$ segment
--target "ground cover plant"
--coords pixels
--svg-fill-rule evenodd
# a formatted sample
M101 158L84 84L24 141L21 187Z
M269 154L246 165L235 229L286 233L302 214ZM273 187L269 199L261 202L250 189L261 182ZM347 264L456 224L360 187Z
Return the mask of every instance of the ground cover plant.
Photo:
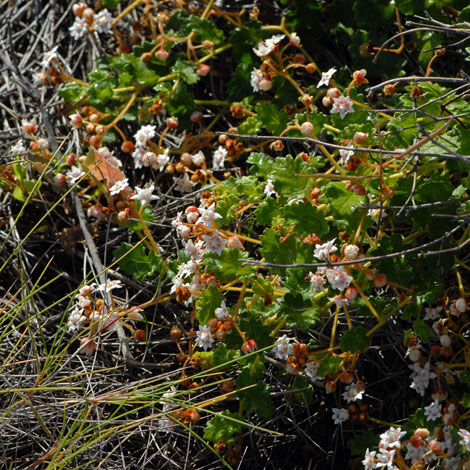
M69 3L21 0L0 2L1 75L0 260L1 457L4 468L162 468L461 469L470 466L469 224L469 104L468 46L470 7L459 1L266 2L114 0Z

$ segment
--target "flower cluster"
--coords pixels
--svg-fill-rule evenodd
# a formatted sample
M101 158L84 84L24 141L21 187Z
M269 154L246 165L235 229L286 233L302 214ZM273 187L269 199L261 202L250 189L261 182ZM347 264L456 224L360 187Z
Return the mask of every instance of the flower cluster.
M96 13L92 8L88 8L86 4L81 2L73 5L73 11L75 16L75 20L73 24L69 29L71 35L73 39L77 40L83 37L88 32L93 32L109 34L112 32L113 19L110 13L106 8Z

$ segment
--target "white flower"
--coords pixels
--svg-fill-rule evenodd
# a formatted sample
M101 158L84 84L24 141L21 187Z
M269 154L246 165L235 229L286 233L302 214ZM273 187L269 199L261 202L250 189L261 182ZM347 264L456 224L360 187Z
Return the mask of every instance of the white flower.
M329 82L332 77L337 70L334 68L332 68L327 71L328 72L323 72L322 75L322 77L317 86L317 88L318 88L324 85L327 86L329 86Z
M68 330L69 332L73 332L79 329L79 327L88 319L81 313L80 308L76 307L70 312L70 314L68 322Z
M376 451L369 451L369 449L367 449L365 454L365 458L362 462L363 465L365 470L373 470L377 468L375 463L375 459Z
M123 178L125 179L115 182L113 186L111 186L110 190L110 194L113 195L119 194L120 192L125 190L129 185L128 180L127 178Z
M442 306L437 307L432 308L426 307L425 310L426 313L422 320L435 320L440 318L440 313L442 310Z
M292 350L292 346L293 345L289 344L290 339L284 334L282 337L277 340L276 341L274 346L273 347L272 352L274 352L277 359L287 359L287 357L291 354Z
M375 455L378 460L377 465L376 463L377 468L382 467L386 467L391 470L395 470L396 467L393 464L393 460L396 450L388 451L384 449L381 449L379 454Z
M18 155L22 154L26 152L26 149L24 145L22 140L20 140L10 148L10 153L12 153L14 155Z
M467 452L470 452L470 433L469 431L464 429L460 429L458 432L459 436L463 439L459 441L459 444L466 447Z
M173 181L176 183L175 190L179 191L180 192L191 192L193 187L197 183L193 183L190 179L188 175L188 173L185 173L183 177L179 178L173 177Z
M170 149L166 148L163 154L159 154L157 157L157 167L161 172L165 168L169 161L170 161L169 150Z
M424 413L428 420L432 421L440 419L441 415L441 406L439 402L440 401L436 399L434 402L424 408Z
M349 300L344 296L340 295L335 295L337 296L331 297L330 296L329 300L334 302L337 306L341 307L349 304Z
M301 41L298 35L295 32L290 35L289 40L290 44L294 46L299 47L301 46Z
M264 190L264 194L269 197L270 196L277 196L277 194L274 188L273 181L272 179L268 179Z
M348 287L351 282L354 278L344 272L344 266L338 266L332 269L327 269L326 276L333 289L337 289L341 291Z
M206 209L205 209L201 207L198 208L200 216L197 221L205 226L209 228L213 228L213 222L218 219L222 219L222 215L219 214L215 212L215 203L212 203L211 206Z
M353 113L354 111L353 104L349 96L345 96L347 97L341 95L341 96L337 98L333 98L334 104L331 110L331 113L339 113L341 119L344 119L345 115L349 113Z
M104 9L94 16L94 21L93 26L95 31L99 33L110 33L112 25L113 19L110 13L107 9Z
M410 387L415 389L421 396L423 396L429 384L429 380L437 377L435 373L430 371L430 365L428 361L423 368L419 363L415 363L411 366L409 366L413 371L410 377L413 379L412 383Z
M192 240L188 240L184 245L184 249L187 254L191 256L191 258L197 260L201 260L203 256L204 251L203 250L203 241L198 241L195 245Z
M225 159L228 154L228 151L221 146L219 146L217 150L214 152L212 161L213 163L213 169L215 170L219 170L223 168L224 167Z
M326 281L323 277L316 273L309 272L309 276L312 288L315 291L324 291L324 285Z
M305 372L307 376L311 379L315 381L319 381L323 378L319 376L317 374L318 369L320 365L320 362L308 362L306 365Z
M145 147L148 140L150 140L155 137L156 127L152 125L147 125L141 127L134 136L134 138L136 142L136 146L139 147Z
M349 413L347 409L344 409L332 408L332 420L333 418L335 424L339 424L348 420L349 418Z
M77 40L84 36L88 30L88 25L85 20L85 19L80 17L76 17L74 22L72 26L69 28L70 34L74 40Z
M349 402L358 400L362 399L362 396L364 392L364 387L363 383L354 383L354 382L349 385L346 385L345 390L345 392L343 392L342 396L349 404Z
M336 239L335 237L334 239L328 242L321 245L317 244L315 246L314 255L318 260L322 261L326 261L331 253L337 251L337 247L333 246Z
M400 439L406 435L406 431L401 431L401 428L390 427L389 429L380 435L381 440L380 441L380 447L383 447L383 449L389 449L395 447L399 449L401 446Z
M415 346L410 346L407 350L407 351L404 357L409 356L409 358L412 362L416 362L421 358L421 354L420 350L421 346L420 344L416 344Z
M206 251L214 253L221 254L224 247L227 243L227 240L221 236L216 229L211 235L202 235L203 240L204 238Z
M107 282L102 284L97 285L97 290L101 291L102 292L109 292L117 288L122 288L122 284L120 280L107 280Z
M225 301L222 301L222 302L221 306L215 309L215 313L216 317L218 320L222 320L226 319L229 315L228 311L226 307Z
M136 194L130 198L133 200L137 200L141 201L142 205L142 206L150 202L150 201L158 199L158 196L156 196L152 194L155 188L153 184L152 185L146 188L141 188L135 187Z
M188 262L180 264L178 267L178 271L177 276L178 277L182 278L191 274L195 274L196 273L198 268L198 264L193 260L192 259L188 261Z
M69 183L69 184L73 184L85 175L85 173L81 168L76 166L72 166L71 170L65 173L66 178Z
M199 347L201 347L205 350L207 351L212 345L214 341L211 335L211 328L207 326L203 326L201 325L199 326L199 330L197 333L197 340Z
M104 146L95 151L96 152L96 156L100 159L104 160L104 161L114 168L118 169L122 166L122 162L117 158L114 156L114 152L111 152L108 147Z
M258 69L254 68L251 73L250 77L250 83L252 87L254 92L259 92L260 90L259 84L262 79L263 79L263 75Z
M41 63L42 67L46 68L49 67L51 61L57 58L57 52L58 46L57 46L53 48L53 49L46 53L45 52L43 60Z
M341 157L341 163L345 166L348 162L350 158L354 155L354 150L341 149L340 148L339 153ZM350 149L354 149L353 145L352 140L348 143L347 148Z
M279 43L284 39L285 35L281 34L279 35L275 35L269 39L265 41L260 41L257 46L253 50L257 56L261 57L265 57L272 53L276 48Z

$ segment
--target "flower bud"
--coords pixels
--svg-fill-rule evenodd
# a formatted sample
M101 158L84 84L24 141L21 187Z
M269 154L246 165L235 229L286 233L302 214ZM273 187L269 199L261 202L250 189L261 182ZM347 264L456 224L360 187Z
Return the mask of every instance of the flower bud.
M199 111L194 111L191 115L191 121L197 123L202 121L203 117L203 113Z
M169 55L168 51L167 51L163 49L158 49L160 50L156 51L155 55L157 58L158 59L162 61L166 61L168 59Z
M87 6L85 3L81 2L74 4L72 8L73 14L78 17L81 17Z
M34 134L37 130L37 125L34 123L25 123L23 126L23 131L26 135L30 135Z
M374 282L375 287L379 288L385 286L387 283L387 278L385 274L379 274L375 277Z
M360 131L354 133L353 140L355 143L362 144L364 143L368 136L368 134L363 132L358 132Z
M54 178L54 182L57 186L64 187L66 182L66 178L64 174L60 173L58 173Z
M252 339L247 340L249 341L244 342L241 349L246 354L250 353L256 350L256 342Z
M229 237L228 242L227 240L226 248L235 248L241 250L245 249L244 248L238 236L234 235L234 236Z
M359 254L360 250L358 246L357 245L347 244L349 245L344 245L342 249L344 256L349 259L352 260L356 259Z
M465 299L464 298L460 298L455 301L455 307L458 312L463 313L467 310L467 303Z
M178 118L174 116L170 116L172 117L167 118L167 126L170 128L177 128L178 126Z
M388 84L384 86L384 92L385 96L391 96L394 94L395 90L395 84Z
M134 337L137 341L142 342L144 342L146 339L146 334L145 330L139 329L134 332Z
M276 140L270 144L270 148L275 151L281 151L284 149L284 145L282 141L280 140Z
M271 81L271 80L264 78L259 83L259 88L263 91L268 91L272 88L273 84Z
M311 95L305 94L302 98L302 102L305 106L309 106L313 103L313 99Z
M368 72L364 69L363 69L353 72L353 79L355 82L357 86L359 86L363 84L368 83L368 81L365 77L367 73Z
M347 299L350 301L352 301L356 299L358 295L358 292L356 288L350 287L346 289L345 294L346 299Z
M324 95L322 99L322 105L326 107L332 106L334 102L333 99L328 95Z
M203 77L207 76L210 71L210 66L206 64L202 64L198 66L196 72L198 75Z
M335 99L333 98L338 98L341 96L341 92L338 88L334 87L333 88L329 88L327 91L327 94L330 98Z
M314 126L311 122L307 121L301 125L301 133L304 135L312 135L314 130Z
M145 52L140 56L140 60L145 63L149 62L152 58L152 57L151 53L147 52Z
M305 68L307 73L309 74L313 74L317 69L316 65L312 63L308 63Z
M132 153L134 150L134 143L131 141L126 140L126 141L123 142L121 146L121 151L125 153Z

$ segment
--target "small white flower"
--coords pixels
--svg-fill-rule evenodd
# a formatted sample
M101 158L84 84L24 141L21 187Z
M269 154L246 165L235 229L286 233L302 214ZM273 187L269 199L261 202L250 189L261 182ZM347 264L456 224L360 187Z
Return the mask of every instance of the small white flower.
M441 415L441 404L440 406L439 400L435 399L434 402L424 408L424 413L428 420L432 421L440 419Z
M331 79L334 74L337 70L334 68L332 68L327 71L328 72L323 72L322 75L322 77L317 86L317 88L321 87L322 86L329 86L330 79Z
M139 147L145 147L148 140L150 140L154 138L155 137L156 127L152 125L147 125L141 127L134 136L134 138L136 142L136 146Z
M73 185L77 181L85 175L85 173L81 168L76 166L72 166L71 170L67 172L66 173L65 175L68 182Z
M309 276L312 288L315 291L324 291L324 285L326 281L325 280L322 276L316 273L309 272Z
M173 177L173 181L176 183L175 190L179 191L180 192L191 192L193 187L197 183L193 183L190 179L188 175L188 173L185 173L183 177L179 178Z
M111 195L116 195L123 191L129 186L128 180L127 178L123 178L125 179L115 182L112 187L111 185L110 192Z
M265 41L260 41L256 47L252 49L258 57L265 57L274 52L278 44L284 39L285 35L281 34L279 35L275 35Z
M354 111L353 104L349 96L345 96L347 97L341 95L341 96L337 98L333 98L334 104L331 110L331 113L339 113L341 119L344 119L345 115L349 113L353 113Z
M274 346L273 347L272 352L274 352L277 359L280 359L285 360L292 352L292 346L293 345L289 344L290 339L284 334L282 337L277 340L276 341Z
M459 441L459 444L465 447L468 453L469 451L470 453L470 433L469 431L464 429L460 429L458 432L459 436L463 439Z
M229 317L229 315L228 311L226 307L225 301L222 301L222 302L221 306L215 309L215 314L217 319L219 320L223 320Z
M24 145L22 140L20 140L10 148L10 153L14 155L18 155L22 154L26 152L26 149Z
M191 258L197 260L201 260L203 256L204 251L203 250L203 243L205 242L199 241L195 244L192 240L188 240L184 245L184 249L187 254L191 256Z
M221 146L219 146L219 148L214 152L212 161L213 163L213 169L215 170L219 170L223 168L224 166L225 159L228 154L228 151Z
M150 202L150 201L158 199L158 196L156 196L152 194L155 188L153 184L152 185L146 188L140 188L136 187L135 190L136 194L130 198L133 200L137 200L141 201L142 205L142 206Z
M277 194L274 188L273 181L274 180L268 179L264 190L264 194L269 197L270 196L277 196Z
M349 403L352 401L354 401L362 399L362 396L364 392L364 385L361 383L354 383L354 382L349 385L346 385L345 390L345 392L343 392L342 397Z
M222 218L222 215L218 214L215 210L215 203L212 203L211 206L206 209L205 209L201 207L198 208L200 216L199 217L197 221L205 226L212 229L214 221Z
M321 245L320 244L316 244L315 246L314 255L318 260L322 261L326 261L331 253L337 251L337 247L333 246L336 239L335 237L334 239Z
M107 282L102 284L97 285L97 290L103 292L109 292L117 288L123 288L122 284L120 280L107 280Z
M168 147L167 149L166 147L163 154L159 154L157 157L157 166L161 173L166 166L170 160L169 151Z
M305 372L307 376L311 379L315 381L319 381L323 378L319 376L317 374L318 369L320 365L320 362L308 362L306 365Z
M341 160L340 160L343 166L347 165L347 164L349 160L354 154L354 149L353 145L352 140L348 143L347 148L352 150L343 149L339 149L339 153L341 157Z
M76 17L74 22L70 28L69 27L70 34L74 40L77 40L81 38L86 34L89 29L88 25L85 20L85 19L80 17Z
M349 418L349 413L347 409L344 409L332 408L332 420L333 418L335 424L340 424L343 422L347 421Z
M259 84L262 79L263 79L263 75L258 69L254 68L251 72L250 79L250 83L252 87L254 92L259 92L260 90Z
M43 60L41 63L42 67L46 68L49 67L51 61L57 58L57 53L58 45L51 50L50 51L45 53L43 59Z
M197 340L199 347L203 348L205 351L209 349L212 345L214 341L211 334L211 328L207 326L203 326L201 325L199 326L199 330L197 333Z
M344 270L344 266L337 266L332 269L327 269L326 274L329 283L331 284L332 288L337 289L341 291L348 287L354 277L348 275Z
M380 447L384 449L397 448L399 449L401 446L400 439L406 435L406 431L401 431L401 428L390 427L389 429L380 435L381 440L380 443Z
M376 451L369 451L369 449L367 449L365 455L365 459L361 462L364 466L364 470L374 470L377 468L375 463L375 459Z
M227 240L221 236L216 229L211 235L203 235L202 237L205 242L205 247L206 251L214 253L221 254L224 247L227 243Z
M393 459L395 455L396 450L389 451L385 449L381 449L379 454L376 455L378 462L376 465L378 467L386 467L387 469L394 470L396 468L393 463Z
M440 313L442 310L442 306L432 308L428 307L424 308L426 313L422 320L435 320L440 318Z
M409 366L413 371L410 377L413 379L410 388L414 389L422 396L423 396L429 384L430 379L436 378L437 376L435 373L430 371L430 365L428 361L423 368L419 363L415 363L411 366Z
M93 27L96 32L101 33L110 33L111 31L113 19L110 13L107 9L103 9L99 13L95 15L94 20Z

